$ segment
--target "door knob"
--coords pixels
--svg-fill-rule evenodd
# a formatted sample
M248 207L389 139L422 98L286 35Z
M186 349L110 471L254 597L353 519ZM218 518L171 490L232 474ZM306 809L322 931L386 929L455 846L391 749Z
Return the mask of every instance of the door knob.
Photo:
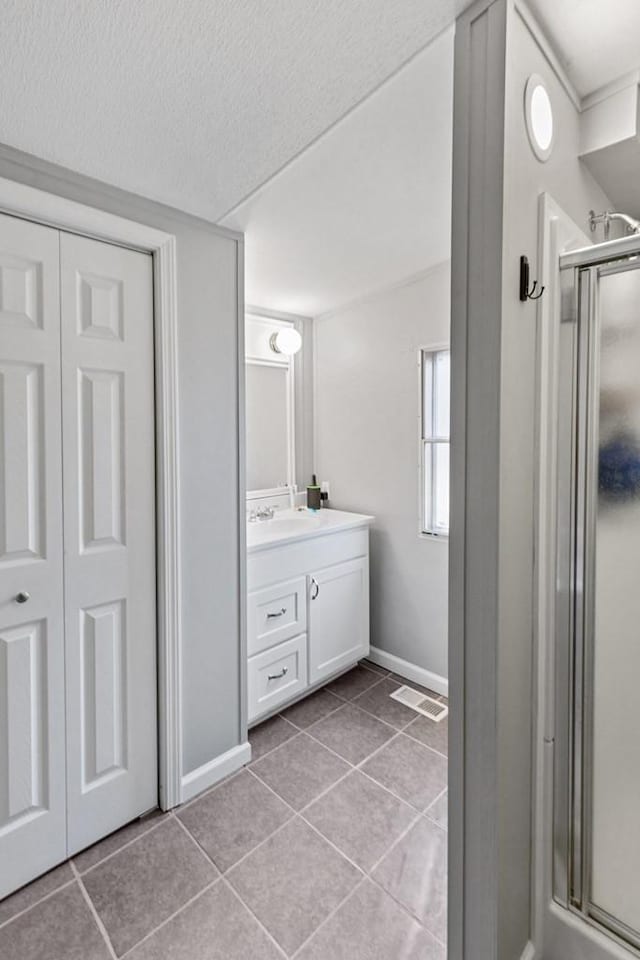
M22 591L17 594L15 598L16 602L22 604L26 602L30 599L30 595L27 591Z

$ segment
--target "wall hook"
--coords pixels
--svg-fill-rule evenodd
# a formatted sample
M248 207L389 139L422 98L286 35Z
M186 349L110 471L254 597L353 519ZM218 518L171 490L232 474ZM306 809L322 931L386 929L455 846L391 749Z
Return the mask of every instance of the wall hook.
M530 277L530 272L528 258L524 255L520 257L520 273L519 296L521 302L525 302L528 300L536 300L540 298L544 292L545 287L541 285L538 290L538 281L534 281L532 286L529 285Z

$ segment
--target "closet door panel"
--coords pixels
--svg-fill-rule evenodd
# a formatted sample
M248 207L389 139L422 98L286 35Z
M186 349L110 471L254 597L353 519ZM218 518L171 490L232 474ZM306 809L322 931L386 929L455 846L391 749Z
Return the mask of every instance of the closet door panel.
M66 555L65 600L67 681L67 725L69 853L74 853L157 804L155 572L155 513L152 258L148 255L80 237L61 234L63 435L65 480L64 530Z
M0 898L66 858L63 593L60 378L59 239L58 231L0 214Z

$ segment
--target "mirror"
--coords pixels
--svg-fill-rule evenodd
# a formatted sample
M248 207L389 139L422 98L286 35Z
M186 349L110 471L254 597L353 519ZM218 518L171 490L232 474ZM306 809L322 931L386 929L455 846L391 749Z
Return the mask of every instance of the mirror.
M268 496L282 496L295 481L294 412L294 357L274 348L273 343L276 336L295 334L295 327L291 322L248 314L245 323L245 407L246 429L246 476L247 498L252 499Z
M247 361L246 370L246 474L248 491L262 491L284 486L289 479L288 444L288 419L289 373L288 366L273 366Z

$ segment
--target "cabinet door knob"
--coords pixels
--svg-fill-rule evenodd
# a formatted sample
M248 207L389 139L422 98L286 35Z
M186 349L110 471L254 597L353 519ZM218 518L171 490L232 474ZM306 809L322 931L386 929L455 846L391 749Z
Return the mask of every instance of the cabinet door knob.
M30 598L30 594L25 591L21 591L16 595L15 599L17 603L22 604L27 602Z
M313 576L311 579L311 599L314 600L318 598L319 592L319 585L316 579Z

